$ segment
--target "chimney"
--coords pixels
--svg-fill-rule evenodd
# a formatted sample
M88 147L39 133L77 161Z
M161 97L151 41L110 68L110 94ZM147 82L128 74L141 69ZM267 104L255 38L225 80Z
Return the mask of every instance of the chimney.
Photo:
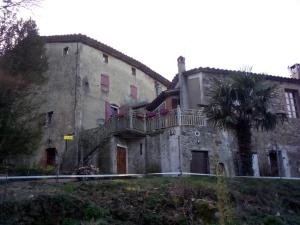
M290 67L288 67L290 71L291 75L291 78L300 79L300 64L295 64Z
M178 76L179 80L180 96L180 105L181 109L185 110L189 108L188 90L187 85L187 78L182 74L186 71L185 68L185 58L181 56L177 59L178 67Z
M185 58L183 56L179 56L181 57L178 57L177 61L178 65L178 72L179 74L185 72L186 71L185 66Z

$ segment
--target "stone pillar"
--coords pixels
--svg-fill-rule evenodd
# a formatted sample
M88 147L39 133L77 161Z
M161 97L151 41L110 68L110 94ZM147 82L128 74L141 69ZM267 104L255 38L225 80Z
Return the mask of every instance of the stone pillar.
M180 126L181 126L181 110L179 105L177 105L177 125Z
M183 109L184 110L189 108L188 98L187 81L186 77L184 76L185 68L185 58L181 56L177 59L178 67L178 75L179 79L180 97L180 103L181 109Z
M130 107L129 112L128 116L129 114L129 129L132 129L133 127L133 111Z

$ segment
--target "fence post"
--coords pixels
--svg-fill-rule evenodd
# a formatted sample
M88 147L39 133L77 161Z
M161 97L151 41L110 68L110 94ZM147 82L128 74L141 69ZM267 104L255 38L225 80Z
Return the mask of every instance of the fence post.
M179 105L177 105L177 122L178 126L181 126L182 122L181 124L182 121L181 120L181 110Z

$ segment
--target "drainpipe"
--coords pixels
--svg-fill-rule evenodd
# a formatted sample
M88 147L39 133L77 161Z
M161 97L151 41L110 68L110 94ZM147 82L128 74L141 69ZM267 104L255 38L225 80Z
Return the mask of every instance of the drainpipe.
M183 73L186 71L185 66L185 58L181 56L177 59L178 71L179 82L180 94L180 108L178 105L177 109L178 125L179 129L178 140L178 153L179 165L179 169L180 177L182 174L182 157L181 138L182 129L181 124L181 114L182 110L185 110L189 108L188 99L187 86L186 77L184 77Z
M77 42L76 45L76 50L75 69L75 78L74 103L74 131L75 137L76 143L75 141L75 146L77 157L77 167L79 167L83 165L83 154L82 150L79 146L79 142L80 130L82 125L81 116L81 112L78 111L78 96L78 89L77 91L78 86L79 68L79 42Z

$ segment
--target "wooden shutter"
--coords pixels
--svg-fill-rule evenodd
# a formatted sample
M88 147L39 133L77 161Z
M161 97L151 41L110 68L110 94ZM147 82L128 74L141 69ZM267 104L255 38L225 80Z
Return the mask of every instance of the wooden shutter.
M130 88L130 96L135 99L137 99L137 87L133 85L131 85Z
M109 76L105 74L101 74L101 86L103 86L107 88L109 87Z
M111 116L111 110L110 103L106 101L105 102L105 119L108 120Z

